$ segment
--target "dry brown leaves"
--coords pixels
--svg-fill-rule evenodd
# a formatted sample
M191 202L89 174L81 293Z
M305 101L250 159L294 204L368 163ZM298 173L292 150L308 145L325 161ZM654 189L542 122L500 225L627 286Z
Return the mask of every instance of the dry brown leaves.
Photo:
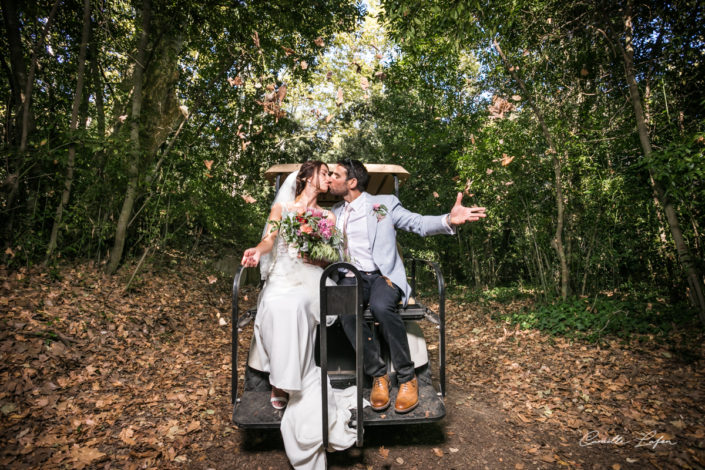
M178 265L168 265L160 272L143 269L133 291L124 295L125 278L105 276L99 269L85 266L63 267L58 281L35 268L9 273L1 267L2 284L0 348L3 360L0 366L0 438L3 444L0 456L1 468L85 468L109 460L122 467L146 468L194 460L229 428L230 327L219 326L219 319L229 318L228 280L216 281L185 260L178 260ZM124 276L132 274L127 267Z
M508 113L515 109L515 106L507 100L498 96L493 96L492 105L488 106L488 109L490 113L490 119L505 119L505 113Z
M141 468L194 466L226 441L232 450L234 432L230 419L230 328L229 281L201 270L194 261L176 258L162 267L144 267L127 294L122 290L133 269L128 266L122 275L107 278L99 269L83 265L61 267L59 281L35 268L10 273L0 266L0 355L0 440L0 468L78 468L102 466L109 460L115 466ZM517 440L527 467L579 467L575 454L580 439L593 430L598 440L610 441L621 435L628 445L609 444L610 467L618 457L624 463L705 467L705 422L702 403L705 396L702 345L690 363L663 346L652 344L621 344L615 340L601 346L549 337L537 331L525 331L494 321L489 315L501 309L516 310L527 302L473 304L450 301L447 310L447 375L450 387L468 395L449 408L471 406L477 400L491 405L506 418L513 434L521 437L523 429L542 436L542 442ZM434 448L426 455L439 461L450 460L458 448ZM250 333L240 336L240 349L247 349ZM382 446L379 456L401 459ZM637 449L634 442L650 433L649 440ZM250 304L258 298L254 292L246 294ZM439 348L428 348L432 358ZM428 337L438 332L431 328Z
M640 461L679 462L691 467L705 466L705 423L702 401L705 396L704 363L705 351L700 340L695 360L679 359L663 345L638 343L624 344L614 339L603 346L560 338L554 338L534 330L523 330L496 322L490 315L500 310L514 311L529 301L509 303L449 303L447 312L448 374L450 385L468 389L485 401L494 402L510 416L511 424L518 428L539 427L556 442L565 442L566 449L575 446L589 432L596 431L603 440L622 436L625 445L601 444L632 459L637 456ZM545 462L571 462L570 458L558 449L543 449L538 457ZM678 444L665 444L666 439ZM653 446L660 436L661 442Z

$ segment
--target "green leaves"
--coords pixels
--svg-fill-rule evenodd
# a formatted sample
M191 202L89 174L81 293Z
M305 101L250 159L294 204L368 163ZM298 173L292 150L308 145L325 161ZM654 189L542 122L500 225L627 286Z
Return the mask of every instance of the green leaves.
M593 342L597 342L604 338L612 336L626 338L653 335L660 337L666 337L675 324L686 324L694 315L688 313L689 308L684 305L675 306L665 303L664 299L647 299L635 297L618 298L614 297L597 296L593 298L575 298L564 301L545 303L510 314L505 318L512 323L520 325L522 329L539 329L553 335L584 339Z

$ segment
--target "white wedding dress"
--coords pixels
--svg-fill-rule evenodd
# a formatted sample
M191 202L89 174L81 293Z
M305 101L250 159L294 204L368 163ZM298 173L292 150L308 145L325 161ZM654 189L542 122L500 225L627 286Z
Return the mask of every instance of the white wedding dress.
M321 372L314 360L315 336L320 314L319 286L322 268L305 263L298 257L295 249L289 247L282 236L278 236L274 248L276 250L268 270L266 283L260 295L257 314L254 326L253 348L259 358L259 369L269 373L271 385L289 392L289 401L282 418L281 429L286 452L290 462L297 469L326 469L326 453L322 445L321 401ZM343 450L354 444L356 439L356 430L348 426L352 410L356 405L356 391L354 386L344 390L333 389L328 383L329 450ZM284 207L282 217L289 217L293 214Z

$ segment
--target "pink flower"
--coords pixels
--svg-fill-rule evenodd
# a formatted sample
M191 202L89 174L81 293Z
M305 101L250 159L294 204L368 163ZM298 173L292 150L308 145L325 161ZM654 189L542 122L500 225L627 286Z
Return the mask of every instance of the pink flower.
M372 211L376 216L378 222L384 219L387 214L387 207L383 204L375 203L372 207Z
M318 221L317 227L318 231L322 238L327 240L331 237L333 225L331 221L327 219L322 219Z

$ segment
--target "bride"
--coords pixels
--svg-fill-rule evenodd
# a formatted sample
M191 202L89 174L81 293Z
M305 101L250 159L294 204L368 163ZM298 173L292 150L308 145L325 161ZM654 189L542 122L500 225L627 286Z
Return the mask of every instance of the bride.
M320 368L314 362L315 334L320 315L319 283L323 268L304 261L269 222L295 216L309 208L321 209L318 204L318 195L328 190L328 166L321 161L308 161L286 179L273 203L262 240L256 247L245 250L241 264L252 268L259 263L262 276L266 281L259 299L253 338L255 351L262 360L262 370L269 373L269 380L272 387L271 404L275 409L285 409L281 424L281 430L287 456L295 469L325 469L326 458L322 443ZM348 426L351 414L349 408L355 408L355 387L344 390L333 389L328 383L329 450L342 450L351 446L356 440L356 430ZM330 211L323 211L324 216L335 222L335 217Z

